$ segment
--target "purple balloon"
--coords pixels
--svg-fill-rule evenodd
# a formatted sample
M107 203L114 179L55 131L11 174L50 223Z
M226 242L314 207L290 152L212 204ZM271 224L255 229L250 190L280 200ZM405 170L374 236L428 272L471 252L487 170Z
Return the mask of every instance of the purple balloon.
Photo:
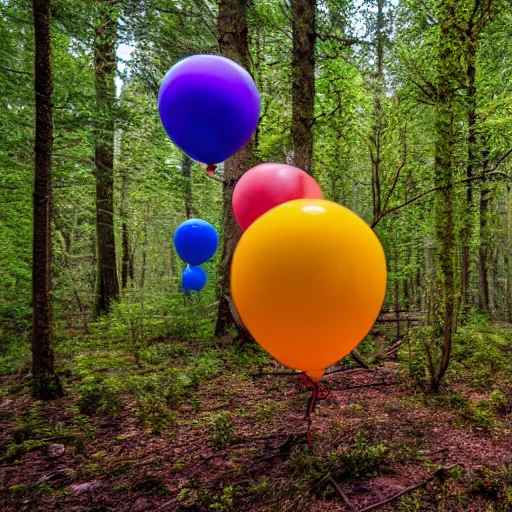
M224 161L247 143L256 129L259 119L260 102L258 90L251 76L243 67L224 57L212 55L196 55L181 60L166 73L160 88L158 102L159 111L163 126L173 142L193 159L209 165Z

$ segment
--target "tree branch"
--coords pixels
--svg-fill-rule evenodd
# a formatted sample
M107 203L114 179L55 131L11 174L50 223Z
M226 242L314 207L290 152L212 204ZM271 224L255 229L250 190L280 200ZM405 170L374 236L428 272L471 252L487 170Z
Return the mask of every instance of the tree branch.
M407 206L412 203L434 192L449 189L455 186L473 181L484 180L490 175L496 175L508 179L512 179L512 176L500 171L496 171L497 167L509 156L512 154L512 148L502 157L499 160L495 166L489 170L479 175L457 181L449 185L435 187L415 196L408 200L381 213L372 223L370 227L373 229L384 217Z
M0 66L0 70L23 75L33 76L33 74L29 72L18 70L10 68L4 66Z
M395 177L391 187L385 199L383 206L383 210L386 210L387 206L392 195L395 189L399 179L401 172L406 164L407 160L407 145L406 132L404 132L403 145L403 159L395 175Z

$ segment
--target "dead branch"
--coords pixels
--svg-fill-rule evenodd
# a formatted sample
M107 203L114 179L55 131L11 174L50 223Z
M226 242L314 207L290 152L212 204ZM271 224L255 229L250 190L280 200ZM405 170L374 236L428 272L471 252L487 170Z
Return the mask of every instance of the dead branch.
M439 469L432 475L426 479L419 483L409 487L398 493L382 501L366 507L357 512L367 512L378 508L394 501L403 495L409 492L413 491L426 485L436 478L441 477L448 471L452 470L456 467L460 466L464 467L463 464L458 463L447 467L443 467Z
M347 506L349 510L355 510L354 506L352 503L345 494L340 487L333 478L329 474L328 479L333 486L340 495L344 502Z
M396 384L396 382L381 382L379 383L375 383L360 385L351 386L328 388L329 391L341 391L353 389L366 388L372 387L389 386Z

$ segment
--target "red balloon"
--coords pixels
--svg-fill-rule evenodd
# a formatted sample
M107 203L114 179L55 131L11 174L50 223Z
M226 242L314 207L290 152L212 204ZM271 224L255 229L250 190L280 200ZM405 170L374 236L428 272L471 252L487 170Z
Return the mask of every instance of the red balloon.
M232 200L233 211L239 225L244 231L258 218L272 208L288 201L299 199L323 199L323 195L319 186L313 178L305 172L295 167L279 163L264 163L250 169L239 180L234 190Z

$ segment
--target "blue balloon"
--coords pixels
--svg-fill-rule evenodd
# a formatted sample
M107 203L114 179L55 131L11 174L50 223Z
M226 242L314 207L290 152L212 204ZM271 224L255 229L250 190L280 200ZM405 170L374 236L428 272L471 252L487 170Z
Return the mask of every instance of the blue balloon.
M243 67L224 57L212 55L194 55L178 62L165 75L159 91L158 106L162 123L168 135L175 144L193 159L209 165L223 162L248 142L255 131L259 120L260 101L258 89L251 76Z
M195 266L188 266L183 270L182 277L182 288L184 292L195 291L199 292L203 289L206 284L207 280L207 275L205 271L201 267Z
M218 234L214 227L206 221L199 219L189 219L181 224L176 230L174 234L174 244L178 254L182 260L193 266L196 266L206 262L215 254L218 246Z

